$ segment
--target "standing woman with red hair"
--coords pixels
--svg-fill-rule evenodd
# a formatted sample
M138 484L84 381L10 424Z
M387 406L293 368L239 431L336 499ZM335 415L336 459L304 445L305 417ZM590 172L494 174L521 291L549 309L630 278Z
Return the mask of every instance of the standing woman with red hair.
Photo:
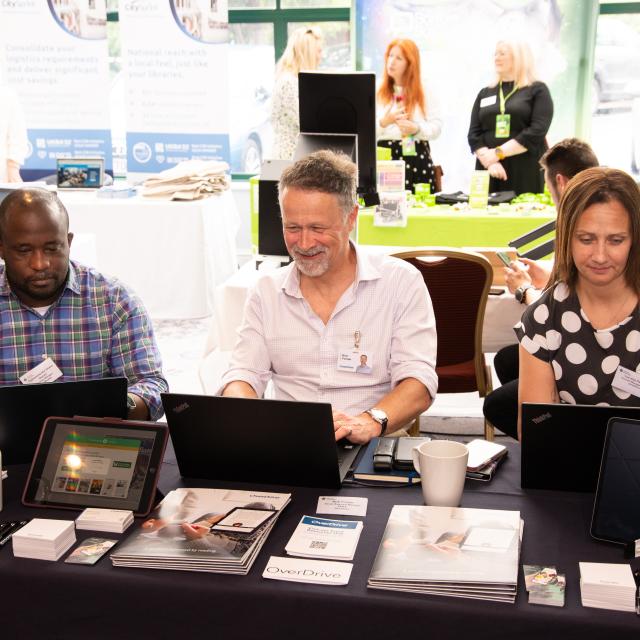
M436 104L431 94L427 100L421 78L420 63L420 55L417 45L411 39L395 39L387 45L382 83L377 93L378 110L377 127L378 146L391 148L393 160L405 160L406 167L405 178L405 189L412 190L415 183L431 183L431 193L435 193L435 177L429 142L441 135L442 121Z

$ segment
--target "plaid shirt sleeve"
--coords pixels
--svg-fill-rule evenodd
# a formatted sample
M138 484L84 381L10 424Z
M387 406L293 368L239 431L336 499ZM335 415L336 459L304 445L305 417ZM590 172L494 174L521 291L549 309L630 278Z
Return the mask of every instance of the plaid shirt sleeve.
M150 319L141 301L135 295L129 294L124 288L119 288L114 311L110 369L113 375L126 377L128 381L128 391L141 397L147 405L152 420L158 420L163 414L160 393L168 391L168 384L162 373L161 358L155 339Z

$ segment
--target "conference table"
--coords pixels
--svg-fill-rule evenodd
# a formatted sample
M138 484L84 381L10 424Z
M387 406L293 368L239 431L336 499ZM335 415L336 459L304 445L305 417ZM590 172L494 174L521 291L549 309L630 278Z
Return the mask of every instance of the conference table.
M228 190L218 195L190 202L178 202L139 197L129 198L99 198L93 193L59 191L58 194L69 212L71 231L80 235L85 243L91 240L94 262L89 264L102 272L119 278L138 294L152 317L158 319L176 319L206 317L212 312L215 288L230 277L237 269L236 235L239 228L239 217L233 194Z
M247 576L113 567L106 556L93 567L12 557L10 543L0 550L0 577L3 585L0 601L0 637L5 638L204 638L227 640L302 638L310 640L369 638L487 639L511 638L539 640L544 637L568 639L639 638L640 620L635 614L585 608L580 603L578 561L624 563L622 547L593 541L588 534L593 495L521 490L519 483L519 444L510 443L508 457L490 484L467 480L462 507L519 510L525 523L520 563L553 565L566 574L566 605L562 608L528 605L521 570L516 604L508 604L367 589L367 580L393 504L421 505L422 495L419 486L375 487L344 485L340 490L330 490L181 479L172 452L168 453L161 471L160 487L163 493L180 486L292 491L292 497ZM368 508L353 564L353 571L348 586L324 586L262 579L262 575L270 555L285 556L284 548L302 515L314 515L319 495L362 496L368 498ZM25 508L19 501L27 470L23 467L9 467L9 477L4 483L5 507L0 516L4 520L38 517L72 519L78 512ZM78 531L79 541L96 534Z

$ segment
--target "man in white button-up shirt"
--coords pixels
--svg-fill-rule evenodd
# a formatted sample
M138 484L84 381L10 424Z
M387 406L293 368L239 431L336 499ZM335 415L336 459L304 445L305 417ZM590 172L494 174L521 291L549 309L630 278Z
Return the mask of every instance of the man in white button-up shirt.
M273 381L276 399L329 402L333 405L336 439L346 438L355 443L366 443L372 438L401 428L429 407L437 391L435 319L430 298L421 274L410 264L385 255L370 255L350 242L349 235L356 223L356 166L345 156L321 150L292 165L283 173L279 186L285 244L294 261L291 265L262 277L248 296L238 340L222 384L224 396L261 397L269 380ZM363 355L367 366L362 368Z

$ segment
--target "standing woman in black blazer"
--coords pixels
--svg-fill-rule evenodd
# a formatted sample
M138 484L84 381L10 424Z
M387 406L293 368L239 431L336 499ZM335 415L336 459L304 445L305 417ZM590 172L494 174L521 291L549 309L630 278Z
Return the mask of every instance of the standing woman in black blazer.
M518 194L526 192L543 192L544 180L538 161L547 148L546 137L553 115L553 104L548 87L535 77L533 57L530 47L525 43L502 40L497 43L494 58L496 83L480 91L473 106L468 136L469 146L477 158L476 169L488 169L490 176L490 192L512 190Z

